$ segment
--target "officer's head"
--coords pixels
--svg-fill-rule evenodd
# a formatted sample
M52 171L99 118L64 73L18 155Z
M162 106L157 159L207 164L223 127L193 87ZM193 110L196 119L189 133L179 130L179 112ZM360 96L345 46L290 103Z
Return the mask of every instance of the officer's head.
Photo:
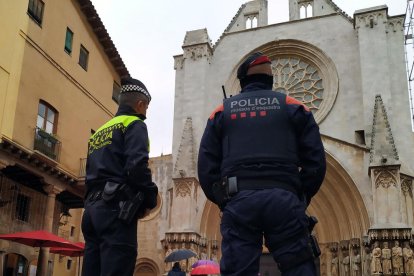
M255 52L247 57L244 61L239 67L237 72L237 76L240 81L240 84L242 89L248 84L254 82L259 82L263 83L267 85L270 90L273 84L273 75L271 65L271 60L265 55L260 52Z
M121 79L121 91L119 97L119 105L127 105L131 107L139 114L146 116L146 112L148 108L149 102L151 101L151 97L149 93L144 84L140 81L136 79L131 78Z

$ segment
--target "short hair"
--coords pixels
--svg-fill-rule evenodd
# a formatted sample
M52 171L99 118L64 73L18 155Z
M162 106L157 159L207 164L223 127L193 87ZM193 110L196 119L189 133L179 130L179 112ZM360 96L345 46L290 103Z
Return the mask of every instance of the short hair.
M141 93L131 92L125 92L119 94L119 105L127 105L133 108L138 101L143 101L147 103L149 103L149 101L147 97Z
M175 268L180 268L180 266L179 262L175 262L173 266Z

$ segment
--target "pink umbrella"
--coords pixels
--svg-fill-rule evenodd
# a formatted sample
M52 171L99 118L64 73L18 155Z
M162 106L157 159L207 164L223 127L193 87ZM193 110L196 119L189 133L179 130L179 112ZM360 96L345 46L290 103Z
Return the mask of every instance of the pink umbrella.
M214 261L210 260L199 260L195 262L192 266L192 268L195 268L202 265L211 265L219 267L219 264Z
M207 265L201 265L196 267L192 269L191 274L192 275L200 275L215 274L219 274L220 272L220 268L216 265L211 265L205 264Z

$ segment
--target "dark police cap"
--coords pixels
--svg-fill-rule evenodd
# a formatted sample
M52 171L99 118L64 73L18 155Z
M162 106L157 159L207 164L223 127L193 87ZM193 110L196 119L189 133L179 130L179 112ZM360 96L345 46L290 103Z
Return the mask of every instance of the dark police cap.
M145 86L142 82L136 79L130 77L121 80L121 92L119 93L130 93L134 92L136 93L140 93L144 95L148 98L148 101L151 101L151 96Z
M260 52L255 52L247 57L245 61L240 65L237 71L237 78L241 80L245 78L249 69L250 68L257 65L267 63L271 63L271 61L267 56Z

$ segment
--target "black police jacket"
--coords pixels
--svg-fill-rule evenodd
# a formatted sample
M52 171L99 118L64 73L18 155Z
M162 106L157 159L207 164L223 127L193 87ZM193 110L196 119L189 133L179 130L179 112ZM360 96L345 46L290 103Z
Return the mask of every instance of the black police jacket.
M86 183L87 191L102 187L108 181L120 183L126 183L134 191L143 191L145 195L144 207L153 209L156 205L156 199L158 191L157 186L152 182L151 171L148 166L149 154L149 140L146 125L144 122L145 116L137 114L130 106L120 106L114 118L113 118L102 126L90 137L88 145L88 153L86 167Z
M207 197L214 202L214 198L211 185L226 176L236 176L240 178L259 179L271 179L291 185L305 194L308 201L315 195L323 181L326 169L325 154L318 127L309 109L297 100L281 93L272 91L262 83L256 82L247 85L239 95L229 98L212 113L208 120L200 145L198 161L198 175L201 186Z

